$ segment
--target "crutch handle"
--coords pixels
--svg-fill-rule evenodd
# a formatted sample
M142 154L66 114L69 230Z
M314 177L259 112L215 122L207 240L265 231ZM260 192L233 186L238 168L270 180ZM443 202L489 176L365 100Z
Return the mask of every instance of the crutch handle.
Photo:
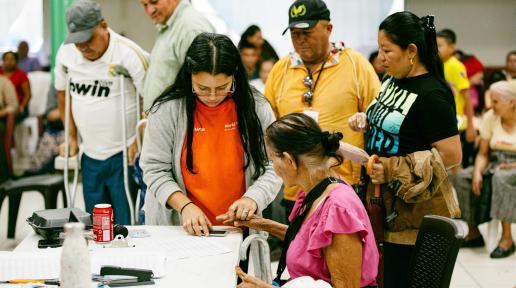
M382 163L377 155L372 155L369 159L366 166L366 171L368 175L371 175L373 172L373 165L377 163ZM374 197L378 198L382 196L381 195L380 185L375 185L374 188Z

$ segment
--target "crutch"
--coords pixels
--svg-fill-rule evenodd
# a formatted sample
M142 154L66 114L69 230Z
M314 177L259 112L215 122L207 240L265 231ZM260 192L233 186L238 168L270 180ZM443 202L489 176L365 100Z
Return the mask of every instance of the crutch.
M134 224L136 219L132 198L129 188L128 164L127 162L128 158L127 151L127 133L126 129L127 125L126 112L125 86L124 77L131 78L128 72L122 65L116 65L115 68L114 73L119 76L120 87L122 103L122 126L123 148L123 166L124 188L129 208L130 215L131 219L131 224ZM138 114L139 110L139 102L137 98L137 114ZM138 97L138 93L136 93L136 97ZM139 115L137 115L138 120Z
M137 223L141 225L145 223L144 222L140 217L140 203L145 200L144 199L144 194L142 196L142 191L143 190L139 189L137 194L136 205L135 204L136 209L135 214L137 219ZM140 128L147 123L147 119L141 119L137 122L136 129L136 138L138 149L138 153L141 154L142 142L141 144L140 135ZM137 109L138 117L140 117L141 116L140 111L140 105L137 105Z
M241 245L239 252L239 256L242 261L247 259L247 249L253 249L252 244L255 243L255 248L257 252L252 257L258 257L259 265L258 267L254 267L254 272L256 277L259 278L267 283L272 283L273 278L272 277L271 265L270 256L270 249L267 241L268 233L262 232L250 235L246 237ZM249 266L251 265L251 261L249 261Z
M66 67L64 67L65 71L65 110L65 121L64 126L65 130L64 145L64 181L65 193L68 205L64 205L72 208L75 207L75 202L77 191L78 178L79 156L79 151L77 151L76 160L76 164L74 168L74 174L72 190L70 191L69 183L68 179L69 165L69 141L70 119L71 100L70 97L70 78L68 73Z

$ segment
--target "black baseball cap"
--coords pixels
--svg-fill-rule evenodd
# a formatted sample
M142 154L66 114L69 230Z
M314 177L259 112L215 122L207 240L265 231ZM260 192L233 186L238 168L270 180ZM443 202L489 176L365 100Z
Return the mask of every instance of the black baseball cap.
M314 27L320 20L326 20L330 21L330 12L327 7L325 3L321 0L297 0L290 6L289 11L289 26L283 31L282 35L284 35L288 29L297 28L305 29Z

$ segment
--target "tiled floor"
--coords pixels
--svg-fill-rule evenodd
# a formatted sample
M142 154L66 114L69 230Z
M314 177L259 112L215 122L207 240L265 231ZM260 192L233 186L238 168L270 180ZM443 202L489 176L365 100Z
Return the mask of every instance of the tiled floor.
M516 254L504 259L490 259L488 250L485 248L469 248L460 250L452 279L451 287L456 288L509 288L516 287ZM7 210L8 200L6 199L3 204L0 211L0 250L12 250L32 229L26 224L25 219L29 217L33 211L44 209L43 198L39 193L33 192L23 194L21 204L21 208L19 212L15 239L6 239L7 227ZM76 207L84 207L80 186L79 187ZM486 240L487 238L487 224L480 225L480 229ZM516 235L516 225L513 225L513 235ZM273 263L273 272L278 263ZM60 207L63 203L59 203Z

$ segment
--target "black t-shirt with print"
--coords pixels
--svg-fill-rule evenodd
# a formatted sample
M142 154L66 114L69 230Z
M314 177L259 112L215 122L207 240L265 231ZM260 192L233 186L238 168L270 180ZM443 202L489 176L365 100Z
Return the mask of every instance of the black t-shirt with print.
M403 156L417 151L430 150L432 143L458 134L457 122L454 98L449 89L435 77L427 73L415 77L400 79L385 80L382 87L380 94L369 106L366 112L370 127L366 136L366 151L370 154L376 154L383 157L394 156Z

